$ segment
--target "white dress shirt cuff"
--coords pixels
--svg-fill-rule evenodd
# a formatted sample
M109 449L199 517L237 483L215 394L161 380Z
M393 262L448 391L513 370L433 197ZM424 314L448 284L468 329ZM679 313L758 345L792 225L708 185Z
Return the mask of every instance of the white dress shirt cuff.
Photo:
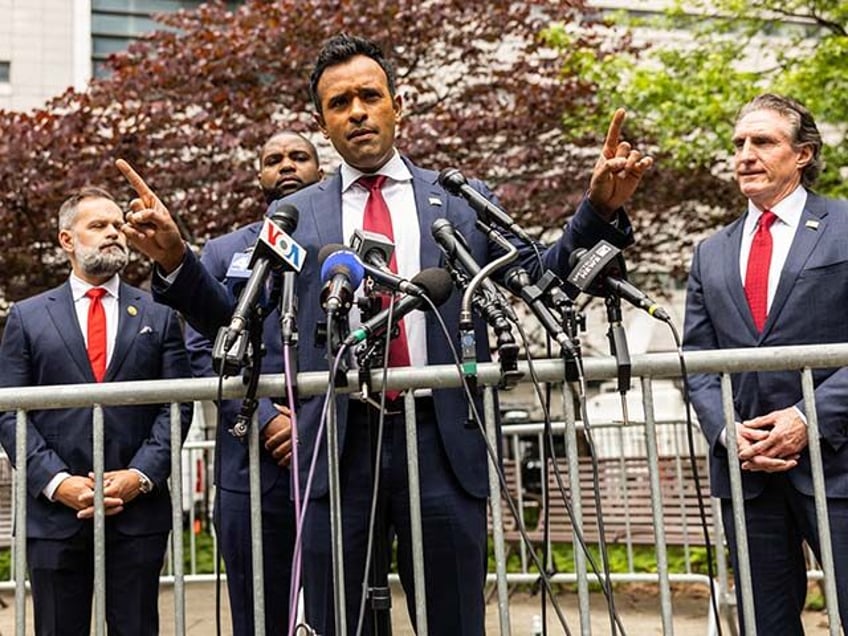
M42 492L51 502L54 501L54 495L59 486L63 481L71 476L71 474L65 471L63 471L56 474L48 483L42 491Z

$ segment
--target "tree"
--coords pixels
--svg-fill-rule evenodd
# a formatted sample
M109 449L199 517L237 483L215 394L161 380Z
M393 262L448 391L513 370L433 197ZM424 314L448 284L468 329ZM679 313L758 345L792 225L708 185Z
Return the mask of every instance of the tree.
M743 203L732 178L730 142L734 117L739 107L755 95L769 91L795 96L812 110L828 142L824 150L826 168L817 186L821 194L848 197L848 98L848 32L848 5L840 0L679 0L660 19L638 20L619 14L612 36L623 30L636 40L633 29L660 35L659 43L648 43L623 54L582 47L571 36L567 24L553 24L545 37L565 55L564 74L576 74L597 86L597 95L615 94L634 116L632 129L636 137L653 146L658 165L648 184L638 192L636 224L642 230L636 248L641 263L651 263L682 278L686 273L695 241L738 215ZM564 114L565 127L578 141L600 124L595 96Z
M93 81L85 92L68 91L31 113L0 112L0 216L5 230L0 237L0 298L12 301L58 283L68 272L53 241L57 207L71 189L96 181L128 199L133 196L113 166L119 156L133 163L178 215L195 244L258 217L262 211L255 182L257 149L271 133L283 127L311 131L307 75L323 40L342 30L376 39L396 63L406 112L399 145L416 162L438 169L452 165L496 185L506 208L525 224L548 228L567 214L583 193L595 154L586 157L565 142L560 115L596 87L594 81L561 71L564 61L538 35L551 20L570 25L581 48L591 51L602 44L594 22L585 16L583 0L494 0L481 6L461 1L374 0L365 12L354 0L251 0L231 13L221 1L157 18L167 27L110 59L111 77ZM149 274L149 263L135 259L127 273L130 280L141 281ZM614 48L627 49L626 38ZM615 106L604 109L606 120ZM597 137L586 142L598 148Z

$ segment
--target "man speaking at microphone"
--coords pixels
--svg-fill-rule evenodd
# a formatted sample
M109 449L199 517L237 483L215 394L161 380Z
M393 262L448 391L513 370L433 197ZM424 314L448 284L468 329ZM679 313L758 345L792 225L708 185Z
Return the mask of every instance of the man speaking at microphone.
M410 279L420 270L439 265L441 252L429 231L434 220L444 216L467 237L474 258L483 264L495 257L495 250L475 227L476 214L464 199L451 196L437 182L438 173L420 168L396 151L395 142L402 111L402 98L396 91L394 70L375 42L343 34L326 41L310 78L317 125L342 157L341 169L331 179L300 191L284 200L300 209L300 222L293 237L311 254L298 278L301 325L323 320L318 301L323 286L315 256L322 245L346 242L357 227L389 236L396 245L393 267L401 278ZM466 428L467 407L461 389L440 389L416 398L428 625L431 634L476 635L484 634L484 585L487 563L486 537L487 457L479 430ZM615 113L586 198L559 241L544 253L545 266L564 274L571 250L605 240L622 247L632 242L632 229L621 207L632 194L652 161L618 139L625 111ZM367 406L356 400L340 399L338 413L346 604L346 623L352 634L357 622L365 566L371 483ZM321 634L334 634L334 613L326 449L323 443L304 529L304 578L307 622ZM389 402L380 470L382 494L388 503L388 525L376 531L397 537L397 566L414 622L414 597L402 398ZM178 242L169 212L157 201L129 218L129 240L168 271L182 265L180 274L164 298L212 328L208 317L213 308L179 306L182 291L208 285L205 273ZM434 317L413 311L403 319L398 345L390 346L390 363L395 366L453 364L450 352ZM321 399L309 398L299 405L300 457L311 457L321 413ZM300 330L299 366L302 371L327 370L326 358L308 331ZM455 290L442 312L452 335L457 335L460 296ZM519 263L533 275L540 274L531 246L510 236L521 252ZM488 359L485 325L477 321L478 360ZM472 187L492 198L483 184L475 181ZM301 463L304 484L308 462ZM367 621L363 633L372 631Z

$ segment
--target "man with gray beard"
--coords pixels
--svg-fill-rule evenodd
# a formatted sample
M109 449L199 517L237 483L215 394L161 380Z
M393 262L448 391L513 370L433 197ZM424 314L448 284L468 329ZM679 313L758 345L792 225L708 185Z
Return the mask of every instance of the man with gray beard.
M176 312L154 303L147 293L123 283L119 276L128 259L122 212L108 192L88 186L68 198L59 209L59 243L72 265L67 283L12 306L0 346L0 387L14 387L183 378L191 375ZM28 411L27 460L27 559L32 590L36 634L90 634L93 579L93 531L94 481L92 451L92 411L91 407ZM170 469L170 421L168 404L111 406L103 409L105 442L104 503L106 511L106 615L109 632L125 635L158 634L158 581L171 523L170 497L167 486ZM0 415L0 442L15 463L15 411ZM182 440L187 433L191 418L191 404L181 405Z

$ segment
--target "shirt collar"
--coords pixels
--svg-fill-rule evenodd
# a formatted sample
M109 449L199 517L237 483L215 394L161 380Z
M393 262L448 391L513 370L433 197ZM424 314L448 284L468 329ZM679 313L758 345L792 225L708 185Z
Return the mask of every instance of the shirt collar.
M74 273L71 273L69 280L72 292L74 302L78 301L85 295L88 290L94 287L100 287L106 289L108 295L118 299L119 295L120 281L118 274L116 274L106 282L100 285L92 285L76 276Z
M385 175L391 180L397 182L408 181L412 179L412 175L408 167L402 159L397 149L394 148L392 156L387 162L374 173L365 173L351 166L344 161L341 163L340 172L342 180L342 192L346 191L362 176L366 174Z
M798 226L799 222L807 201L807 190L800 184L795 190L770 209L778 218L783 223L794 229ZM757 223L762 213L760 209L755 206L753 202L749 200L747 214L745 222L745 234L753 233L756 229Z

